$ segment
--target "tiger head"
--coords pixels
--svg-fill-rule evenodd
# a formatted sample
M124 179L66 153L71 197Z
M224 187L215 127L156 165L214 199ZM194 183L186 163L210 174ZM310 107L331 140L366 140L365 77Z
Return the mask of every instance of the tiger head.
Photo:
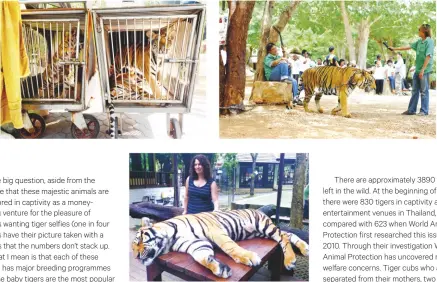
M356 72L355 72L352 78L355 84L361 89L366 89L370 88L372 89L376 89L376 83L374 78L371 73L365 70L361 70Z
M147 31L146 35L150 38L152 39L152 44L153 50L158 50L159 53L167 53L167 49L168 50L171 48L172 44L176 37L176 31L172 30L168 30L170 31L165 30L158 33L150 31Z
M132 248L134 257L141 260L146 267L151 264L155 258L162 254L167 245L168 241L162 230L158 227L141 227L138 231L134 240L132 244Z

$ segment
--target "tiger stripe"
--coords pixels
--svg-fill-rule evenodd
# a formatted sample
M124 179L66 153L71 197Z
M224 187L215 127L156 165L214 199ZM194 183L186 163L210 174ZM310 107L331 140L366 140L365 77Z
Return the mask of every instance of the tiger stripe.
M308 245L295 235L282 231L274 225L270 218L258 210L235 210L226 212L220 211L205 213L183 215L158 223L148 228L141 228L133 242L134 255L143 261L144 265L149 265L159 255L171 250L190 254L195 260L209 269L217 276L226 278L231 275L230 268L214 258L213 244L217 246L237 262L252 266L260 265L261 260L256 253L246 250L237 245L235 241L243 240L255 237L263 237L272 239L279 243L284 254L284 264L287 269L295 268L296 257L290 244L296 245L304 255L308 255Z
M313 112L307 107L313 95L316 88L319 88L320 92L316 94L315 101L319 113L323 113L323 109L320 105L321 96L325 93L332 89L336 90L339 96L338 101L338 105L330 113L334 115L341 110L343 117L352 117L348 111L347 99L349 95L357 86L361 89L364 89L370 87L374 89L376 88L375 80L371 74L367 71L351 67L341 68L334 66L322 66L305 70L302 75L302 79L305 89L304 108L306 112Z

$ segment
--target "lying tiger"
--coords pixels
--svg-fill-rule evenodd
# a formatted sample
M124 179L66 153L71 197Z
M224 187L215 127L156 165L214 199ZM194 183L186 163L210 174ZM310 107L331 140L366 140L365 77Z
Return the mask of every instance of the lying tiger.
M159 99L162 97L161 88L158 82L161 80L159 71L162 62L158 62L158 54L167 52L170 47L175 36L175 31L170 30L168 35L164 31L159 34L149 31L146 32L147 37L151 39L152 45L145 43L143 49L143 43L139 42L135 45L123 46L122 48L115 51L115 66L111 66L110 71L111 94L114 99L135 100L144 96L155 99ZM116 73L116 79L113 78Z
M324 66L307 69L303 74L302 77L305 91L304 108L306 112L312 112L308 107L308 105L316 88L322 90L316 94L315 101L318 112L323 113L323 109L320 105L320 100L322 95L331 89L336 89L338 96L338 105L330 113L334 115L340 111L341 111L343 117L351 118L351 116L348 111L347 96L358 86L361 90L370 87L376 90L376 84L374 79L370 72L351 67L341 68L334 66Z
M228 266L217 260L214 256L213 245L217 246L237 262L250 266L258 266L261 262L260 257L255 253L244 249L237 245L233 240L242 240L260 237L272 239L279 243L284 253L284 264L287 269L291 269L295 267L296 258L291 246L291 242L297 246L302 254L308 256L309 248L307 244L295 235L281 231L273 224L270 218L258 210L247 209L240 210L208 212L178 216L168 220L154 224L152 227L144 227L140 228L132 245L134 256L142 261L147 266L151 264L155 258L170 251L189 253L196 261L212 271L216 276L227 278L232 275L231 270Z

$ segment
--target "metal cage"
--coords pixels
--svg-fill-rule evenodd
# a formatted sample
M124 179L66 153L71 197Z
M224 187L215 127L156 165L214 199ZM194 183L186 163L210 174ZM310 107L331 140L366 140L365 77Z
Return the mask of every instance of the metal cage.
M113 8L97 9L93 11L93 16L95 28L102 90L106 101L114 106L116 113L133 112L189 113L190 111L199 56L202 31L204 23L205 9L204 5L169 5L165 6Z
M84 67L87 63L86 49L88 20L85 9L51 10L39 10L22 10L22 32L29 60L30 76L21 79L21 92L24 109L49 109L62 110L74 112L85 110L85 98L86 84Z
M22 106L25 111L44 110L54 110L72 112L72 118L71 134L75 138L96 138L99 132L99 124L97 119L91 115L81 113L87 108L85 95L89 76L91 76L94 68L88 66L88 62L94 63L93 30L91 17L84 0L73 0L60 2L43 0L39 1L28 0L19 2L27 9L21 11L22 19L22 32L24 44L27 52L30 74L27 78L21 78L21 88ZM45 121L38 113L27 113L23 115L24 127L20 132L22 138L40 138L46 129Z

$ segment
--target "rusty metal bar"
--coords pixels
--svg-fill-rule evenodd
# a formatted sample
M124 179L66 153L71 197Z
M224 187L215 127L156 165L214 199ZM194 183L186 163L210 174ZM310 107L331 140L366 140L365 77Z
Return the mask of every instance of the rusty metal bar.
M117 23L118 21L118 27L119 43L119 47L120 63L120 70L122 81L122 85L124 85L123 73L122 70L123 66L122 53L121 48L122 50L121 43L121 33L120 26L120 22L118 19ZM116 99L118 100L118 98L116 95Z
M71 56L70 52L71 48L72 34L72 26L70 22L69 24L69 36L68 49L68 53L67 53L69 57L68 59L71 60ZM71 99L71 88L69 84L68 83L65 85L68 85L68 98ZM70 75L71 71L71 65L69 65L68 67L67 65L68 71L68 75ZM62 51L65 53L65 50ZM65 81L65 76L64 79ZM67 79L68 81L68 76Z
M188 18L193 18L197 16L195 15L178 15L176 16L147 16L148 19L154 19L152 20L163 19L167 19L167 18L171 19ZM112 17L103 17L104 20L112 19L115 20L122 20L131 19L129 20L136 19L141 19L145 17L143 16L138 16L120 17L114 17L110 16Z
M70 66L75 70L75 78L74 87L73 92L74 90L73 97L76 101L77 100L78 88L78 79L79 65ZM80 20L77 24L77 30L76 34L77 38L76 44L76 60L79 61L80 49ZM82 83L83 85L83 82Z
M162 93L164 89L165 67L165 56L162 61L162 65L161 84L161 93ZM166 54L167 52L168 40L169 30L170 26L169 25L170 19L169 18L167 19L166 32L165 50ZM167 101L169 97L168 92L167 91L166 98Z
M55 80L54 75L55 77L55 71L53 63L54 58L53 45L52 28L52 22L49 22L50 36L50 49L52 58L51 61L51 74L53 93L53 98L55 98ZM58 79L59 80L59 77L58 75ZM58 83L60 82L58 81Z
M113 33L112 24L112 20L109 21L110 26L110 30L111 44L111 48L112 46L111 52L113 64L113 69L114 83L115 88L117 84L117 70L114 53L116 52L114 44L113 35L114 31ZM110 83L108 80L108 84Z
M151 71L152 57L153 39L152 21L152 19L150 19L150 29L149 46L149 76L148 81L149 79L149 85L152 90L151 78L152 74ZM151 98L151 94L149 91L149 101ZM155 93L152 94L156 95Z
M144 18L143 17L142 22L143 35L142 44L142 64L143 62L142 69L143 74L142 85L143 93L142 98L144 101L145 97L145 93L144 88L145 90L144 83L146 78L145 77L145 41L146 37L145 30Z
M134 67L136 78L135 82L136 94L136 100L138 100L138 78L136 77L138 72L137 71L137 53L136 36L136 21L134 18Z
M175 95L174 98L176 99L178 93L180 82L180 69L182 65L183 64L178 64L178 69L177 74ZM185 22L185 26L183 38L183 42L181 48L181 57L185 56L184 55L183 52L184 52L186 36L187 31L187 27L188 19L186 19ZM183 95L179 95L181 96ZM180 98L181 101L181 97Z
M161 18L159 18L158 25L158 41L156 53L156 57L155 74L155 80L158 85L158 75L159 69L160 51L161 31ZM160 99L162 100L162 93L161 91ZM159 88L159 85L156 86ZM155 97L156 99L156 96Z
M58 22L56 22L56 42L55 51L58 55L58 57L60 56L59 53L59 41L58 26ZM60 97L60 83L58 80L57 90L58 88L58 97ZM60 74L60 69L58 65L57 67L58 79ZM63 85L62 88L63 90ZM60 59L59 57L58 59ZM63 75L62 77L64 77Z
M65 51L64 51L66 47L65 44L65 22L63 22L62 39L62 58L64 62L65 60ZM62 67L63 77L65 77L65 66L63 63ZM63 92L65 93L66 89L66 86L64 85L62 85Z
M50 98L48 77L48 73L46 76L47 98ZM48 63L49 58L48 53L47 56L46 73L49 67L49 61ZM45 38L46 31L45 28L45 24L43 21L43 28L44 40ZM46 40L45 39L46 52L47 54L48 52L48 45ZM43 92L43 96L44 98L44 94Z
M177 28L175 39L175 44L173 44L172 52L171 53L173 56L174 57L176 56L177 50L176 46L178 45L179 34L180 20L178 17ZM174 64L170 65L169 83L169 87L168 90L169 94L171 93L172 79L172 73L173 65Z
M129 53L130 50L129 45L129 38L128 33L129 31L128 26L128 22L126 18L126 47L127 51L128 69L128 74L127 79L128 77L129 93L129 100L131 100L131 86L130 71L131 67L130 62L131 64Z

